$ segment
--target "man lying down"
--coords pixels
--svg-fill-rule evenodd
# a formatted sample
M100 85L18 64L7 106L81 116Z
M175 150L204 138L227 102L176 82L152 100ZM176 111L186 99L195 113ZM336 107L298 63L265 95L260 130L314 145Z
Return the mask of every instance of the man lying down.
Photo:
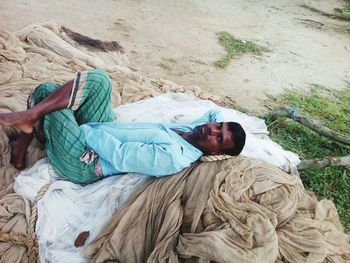
M190 124L131 123L125 123L115 122L111 104L111 81L106 72L100 69L96 69L88 72L78 72L75 79L68 82L61 86L54 83L45 83L38 86L34 91L29 100L29 109L22 112L0 114L0 124L12 125L18 128L21 132L17 140L12 142L11 162L18 169L24 168L26 150L34 136L34 127L38 121L42 119L42 127L45 138L45 146L49 160L59 175L73 182L86 184L94 182L104 177L117 174L132 172L153 176L164 176L176 173L189 166L203 155L223 154L238 155L244 147L246 135L241 125L235 122L223 122L219 111L210 111L200 118Z

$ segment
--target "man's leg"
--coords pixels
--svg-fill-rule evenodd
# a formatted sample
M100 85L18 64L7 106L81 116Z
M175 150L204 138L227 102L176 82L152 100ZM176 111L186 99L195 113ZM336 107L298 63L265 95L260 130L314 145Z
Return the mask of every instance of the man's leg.
M10 142L11 146L11 162L17 169L21 169L25 168L25 158L27 149L29 145L34 137L34 133L33 131L29 133L21 131L17 139ZM55 83L43 83L38 86L34 91L32 95L33 100L31 106L35 106L35 104L38 104L52 94L59 89L60 85Z
M39 117L45 112L57 109L65 106L71 108L76 111L74 113L80 124L91 121L97 121L101 122L114 120L114 116L111 105L111 81L107 73L103 70L97 69L85 73L77 74L77 78L62 87L65 89L65 92L60 91L59 84L47 83L41 85L33 92L32 109L37 109ZM67 129L75 136L70 136L79 147L79 154L74 153L75 159L83 153L85 149L85 139L79 128L77 122L70 117L73 117L73 112L68 112L64 111L64 114L59 117L59 113L53 114L51 119L49 115L45 116L44 126L46 127L45 131L46 138L50 138L50 142L47 146L49 159L52 151L53 158L58 157L56 151L60 151L56 144L66 147L64 156L69 156L74 149L70 148L70 142L64 141L68 133L56 133L53 137L50 131L57 127L53 124L52 119L59 122L65 122L67 125L61 125L58 129ZM27 140L25 144L21 143L20 145L28 145L24 147L21 147L20 151L13 149L13 155L18 158L13 157L12 163L17 165L19 168L23 167L26 148L29 144L32 137L23 132L17 142ZM66 102L55 105L51 105L61 97ZM82 182L86 182L90 181L85 178ZM5 120L12 119L5 116ZM69 178L74 181L78 181L77 179ZM78 168L81 172L82 167ZM60 123L56 123L59 127ZM61 162L58 166L62 166ZM63 176L62 172L58 172Z
M112 121L116 118L112 109L111 100L112 84L110 78L107 73L103 70L99 69L95 69L90 71L81 73L80 79L78 85L82 88L77 91L76 96L72 108L74 111L74 115L79 125L89 122L107 122Z
M107 73L99 68L85 73L80 74L79 80L76 80L79 89L73 94L74 98L70 103L71 109L65 109L51 113L45 116L43 125L46 141L45 145L49 159L58 174L72 181L80 183L90 183L98 180L95 169L96 167L97 159L88 165L79 159L87 149L85 142L85 136L78 126L87 122L103 122L115 120L111 105L111 81Z
M28 134L32 133L34 124L41 118L47 114L54 111L66 108L69 104L73 86L74 82L73 80L66 83L54 92L41 101L32 108L25 111L18 112L12 113L6 113L0 114L0 124L16 126L20 131Z
M20 131L28 134L32 133L34 124L41 118L47 114L65 108L70 108L77 113L75 113L79 124L80 124L90 121L110 121L114 119L114 117L111 106L111 82L107 73L104 70L98 69L83 73L78 73L76 78L66 83L59 88L56 89L33 107L25 111L10 113L6 113L0 114L0 124L16 126ZM101 86L109 91L105 97L99 95ZM86 111L89 107L94 107L90 110ZM83 106L82 110L78 109Z
M79 160L86 149L85 139L85 135L80 129L78 124L71 109L61 109L63 110L56 111L44 116L43 129L45 136L45 147L49 161L53 166L55 171L61 176L71 181L78 183L89 183L97 181L99 179L95 172L96 160L88 164L87 164Z
M33 132L31 133L25 133L21 132L19 136L16 140L12 140L10 141L11 149L11 162L15 168L20 169L18 170L25 168L25 158L27 149L31 142L34 136Z

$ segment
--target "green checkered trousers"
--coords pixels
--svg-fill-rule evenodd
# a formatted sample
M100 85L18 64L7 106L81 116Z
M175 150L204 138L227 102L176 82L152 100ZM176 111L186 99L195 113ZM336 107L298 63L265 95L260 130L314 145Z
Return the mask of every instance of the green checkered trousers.
M49 161L53 166L55 171L61 176L73 182L85 184L97 181L99 178L96 174L96 165L99 158L89 158L93 160L86 162L83 158L89 150L85 143L85 134L80 130L79 125L89 122L109 122L115 119L111 104L111 81L107 73L101 69L96 69L86 72L78 72L74 80L71 96L67 108L50 113L45 115L41 123L43 132L45 137L45 146ZM55 83L43 83L36 88L31 96L30 107L35 105L60 88L60 85Z

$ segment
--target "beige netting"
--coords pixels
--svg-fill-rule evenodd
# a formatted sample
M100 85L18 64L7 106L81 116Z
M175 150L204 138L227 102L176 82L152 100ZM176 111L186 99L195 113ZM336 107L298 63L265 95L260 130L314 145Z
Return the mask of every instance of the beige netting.
M163 261L167 258L172 262L192 260L191 256L203 258L198 262L208 262L214 260L220 262L270 262L282 260L293 262L343 262L350 261L349 242L342 229L333 203L328 201L317 202L316 198L304 190L298 178L283 173L276 168L258 161L242 158L236 158L217 162L208 162L182 172L175 176L153 180L131 198L128 204L116 214L95 243L91 244L88 250L88 256L99 262L110 257L117 257L123 262L154 262ZM0 112L17 111L25 109L27 96L39 83L47 81L62 83L72 78L75 72L98 67L104 68L110 75L113 82L113 105L135 101L169 91L182 92L190 92L202 98L208 98L209 94L202 93L197 87L184 87L165 80L156 80L145 77L127 67L128 63L126 56L118 51L113 52L93 51L77 44L57 25L31 25L16 34L0 30ZM31 239L30 222L32 215L28 202L19 195L13 194L13 181L17 171L9 164L10 156L9 140L18 133L14 128L0 127L0 148L1 152L0 165L0 262L27 262L35 250ZM27 165L31 165L45 154L39 143L35 140L28 150Z
M316 198L305 190L299 178L285 173L276 167L254 159L238 157L227 160L200 164L171 177L165 177L151 181L130 198L128 204L116 213L97 239L87 248L87 256L94 262L102 262L109 259L117 259L121 262L181 262L263 262L274 262L278 260L293 262L348 262L350 258L350 246L341 226L333 204L329 201L317 202Z
M33 262L36 258L36 254L33 237L31 232L30 223L30 217L31 215L29 202L22 196L15 194L8 194L1 197L0 202L0 263L17 262Z

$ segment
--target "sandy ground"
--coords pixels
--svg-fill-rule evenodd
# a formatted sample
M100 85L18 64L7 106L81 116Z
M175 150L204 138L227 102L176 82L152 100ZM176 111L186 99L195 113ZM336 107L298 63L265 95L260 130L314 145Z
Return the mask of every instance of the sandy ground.
M341 88L345 86L344 81L350 80L350 35L338 32L334 29L349 24L324 17L300 6L306 3L326 11L330 11L341 6L342 0L324 0L314 1L294 0L169 0L165 1L155 0L106 0L102 1L90 0L79 1L59 0L0 0L0 28L12 31L18 30L30 23L52 21L66 26L73 30L101 40L117 40L125 48L130 61L130 66L151 77L169 79L184 85L195 85L220 96L226 96L240 105L251 110L261 109L268 94L276 95L287 89L307 90L311 84L317 84L332 88ZM272 50L260 57L249 55L245 55L232 61L226 69L218 69L212 64L226 53L218 43L216 34L221 31L226 31L238 38L253 41Z

